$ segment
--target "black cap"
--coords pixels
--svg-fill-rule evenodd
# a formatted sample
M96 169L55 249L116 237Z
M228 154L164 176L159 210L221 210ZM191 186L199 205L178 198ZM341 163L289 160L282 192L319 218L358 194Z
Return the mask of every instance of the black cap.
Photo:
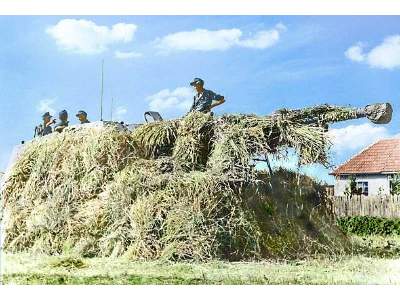
M87 117L87 113L85 111L81 110L79 110L76 115L76 117L80 117L78 116L83 115L86 117Z
M68 114L66 110L63 110L59 112L59 116L61 117L62 116L68 116Z
M45 112L42 116L43 119L47 117L51 118L52 117L50 113L49 112Z
M204 81L200 78L194 78L192 82L189 84L192 86L198 85L199 84L204 85Z

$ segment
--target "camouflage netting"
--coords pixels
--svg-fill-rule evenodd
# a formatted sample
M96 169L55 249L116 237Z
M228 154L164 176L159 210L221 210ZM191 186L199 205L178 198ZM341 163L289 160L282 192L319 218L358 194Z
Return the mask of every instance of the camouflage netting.
M232 115L215 118L208 114L192 113L181 120L165 121L142 125L131 132L109 125L103 128L71 128L28 143L12 170L2 190L3 222L5 233L4 247L6 251L44 252L49 254L72 253L84 256L125 256L135 259L149 259L188 260L231 259L289 258L319 253L337 253L346 250L347 239L338 229L324 205L322 187L308 177L282 170L276 171L272 177L255 169L253 159L268 153L282 158L290 147L296 150L302 163L327 163L327 150L329 146L323 125L308 124L295 118L288 118L284 111L269 117L259 117L252 115ZM337 111L341 114L349 112Z

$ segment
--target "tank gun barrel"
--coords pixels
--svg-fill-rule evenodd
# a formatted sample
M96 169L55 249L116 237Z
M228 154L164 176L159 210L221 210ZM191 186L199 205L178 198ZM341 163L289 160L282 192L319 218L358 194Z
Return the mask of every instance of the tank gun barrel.
M278 115L300 123L307 124L325 125L332 123L354 119L367 118L372 122L376 124L386 124L391 121L393 109L390 103L377 103L368 105L363 108L342 107L325 104L309 108L294 110L287 110L285 109L274 112L273 117Z

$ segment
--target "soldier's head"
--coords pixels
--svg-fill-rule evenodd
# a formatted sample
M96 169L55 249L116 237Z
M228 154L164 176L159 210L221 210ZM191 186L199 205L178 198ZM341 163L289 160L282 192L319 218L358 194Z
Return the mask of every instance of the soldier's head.
M204 81L202 79L198 78L194 78L192 82L191 81L190 85L193 86L198 93L203 91L204 89Z
M50 113L48 112L47 112L43 114L42 117L43 120L45 124L49 123L52 117Z
M60 111L59 115L59 119L62 121L67 121L68 119L68 114L66 110L61 110L63 111Z
M76 116L79 120L81 123L87 121L87 113L85 111L81 110L76 114Z

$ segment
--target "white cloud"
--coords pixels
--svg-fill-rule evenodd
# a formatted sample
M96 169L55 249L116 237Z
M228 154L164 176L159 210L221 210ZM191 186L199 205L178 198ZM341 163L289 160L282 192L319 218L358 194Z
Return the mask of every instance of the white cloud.
M278 30L274 29L272 30L264 31L260 31L255 34L254 37L242 40L238 42L239 45L244 47L251 48L260 49L264 49L272 46L277 43L280 37L280 34Z
M122 121L122 119L126 113L129 111L123 106L118 106L117 108L116 106L114 113L114 117L113 119L117 121Z
M179 87L174 90L164 89L153 95L146 98L149 103L149 109L160 112L175 115L189 110L193 102L193 90L188 87Z
M287 27L282 23L280 22L276 24L274 28L280 31L286 31L287 29Z
M385 69L392 69L400 67L400 35L393 35L385 38L383 42L377 46L371 49L368 53L364 53L365 46L359 43L356 45L349 48L345 53L346 57L353 61L360 62L365 62L371 67Z
M345 55L348 59L353 60L351 61L361 62L365 60L365 56L363 53L363 45L360 43L358 43L358 44L351 47L346 50Z
M122 59L138 58L143 56L142 53L134 52L125 52L116 50L114 54L115 58Z
M87 20L63 19L53 26L48 27L46 31L50 36L54 38L57 44L62 50L69 51L76 53L87 54L94 54L103 52L108 49L109 46L115 43L128 43L132 40L137 28L135 24L118 23L110 27L97 25L96 23Z
M197 50L201 51L222 50L226 50L234 45L239 42L240 37L243 33L238 29L225 29L213 31L208 30L204 29L197 29L193 31L187 31L170 34L162 38L159 42L158 47L165 50Z
M350 125L342 128L334 129L330 129L328 133L330 137L333 144L331 149L338 154L342 154L348 151L354 152L360 150L377 141L380 139L390 137L389 133L385 127L381 126L375 126L369 123L365 123L358 125Z
M392 69L400 66L400 35L396 35L385 38L384 42L373 49L369 52L368 57L368 61L371 66L379 68Z
M55 99L51 98L47 98L49 99L44 99L40 100L37 106L37 111L41 113L49 112L49 113L53 115L55 114L55 109L53 108L54 102L55 104Z
M287 29L283 24L279 23L273 29L260 31L247 38L243 38L243 32L238 28L216 30L198 29L191 31L185 31L173 33L156 40L156 46L163 51L183 51L188 50L207 51L211 51L215 50L222 51L229 49L235 46L258 49L264 49L272 46L277 43L280 37L280 33Z

